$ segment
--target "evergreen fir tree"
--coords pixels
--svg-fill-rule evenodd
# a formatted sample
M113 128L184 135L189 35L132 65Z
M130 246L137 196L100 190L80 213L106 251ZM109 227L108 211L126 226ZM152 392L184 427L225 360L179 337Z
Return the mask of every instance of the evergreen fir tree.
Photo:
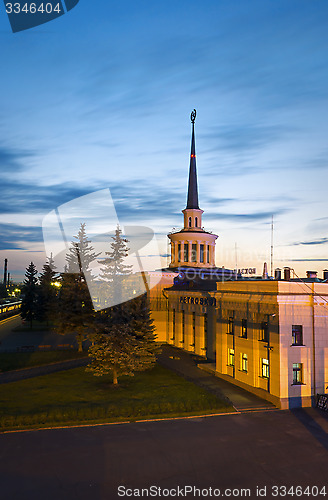
M87 279L92 278L90 267L91 263L96 260L100 253L95 253L94 248L90 245L91 241L88 238L86 232L86 223L81 223L78 235L73 237L78 241L73 241L66 257L67 267L67 271L70 273L83 273L86 280Z
M121 304L124 300L125 285L127 276L131 275L132 265L125 265L125 260L128 255L129 249L127 246L128 240L122 237L122 232L118 225L114 234L116 235L112 237L111 250L105 253L105 255L109 256L98 262L103 265L100 276L102 290L101 294L104 307L107 304Z
M151 320L143 324L141 317L137 319L137 313L130 322L114 324L109 326L104 323L98 323L98 333L95 337L95 342L89 349L88 354L92 361L85 370L90 371L96 376L100 376L108 374L112 374L114 386L118 384L118 376L127 375L133 376L135 372L144 371L154 366L156 359L156 353L159 349L155 342L154 327L150 324ZM136 312L136 303L133 308ZM143 313L146 317L146 308Z
M93 279L90 268L90 264L101 254L95 252L87 237L84 223L82 223L78 235L75 237L77 241L73 241L66 257L67 264L66 271L61 276L61 289L58 303L57 326L58 332L62 334L76 333L79 351L83 351L83 341L87 335L92 332L92 326L94 318L94 311L86 279L90 280Z
M37 313L39 321L46 321L48 325L49 321L55 320L56 314L56 310L58 294L58 290L54 284L57 278L56 268L51 254L43 268L39 278L38 299L38 309Z
M25 278L23 284L23 294L24 294L21 306L21 317L26 320L30 323L30 327L32 328L33 320L37 319L37 308L38 292L38 288L37 269L32 261L26 269Z
M112 250L106 253L109 257L102 261L104 265L101 276L103 280L107 279L107 283L116 300L116 305L97 313L95 327L97 334L94 339L94 343L89 349L89 355L92 361L86 369L93 372L97 376L104 375L108 373L112 373L114 386L118 383L118 375L132 375L137 371L143 371L154 365L159 348L155 341L154 326L151 317L147 293L132 300L121 303L117 299L124 297L123 293L127 281L131 276L131 266L124 265L124 261L128 253L127 240L121 237L121 231L118 226L111 246Z

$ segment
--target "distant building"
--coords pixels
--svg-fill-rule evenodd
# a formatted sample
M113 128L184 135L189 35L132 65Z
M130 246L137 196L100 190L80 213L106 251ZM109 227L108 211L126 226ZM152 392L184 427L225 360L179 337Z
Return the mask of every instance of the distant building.
M151 306L159 340L203 357L205 362L204 368L227 380L272 402L282 409L311 405L317 393L324 393L328 385L328 271L322 279L317 278L316 272L309 271L305 279L291 279L290 270L285 267L283 280L279 269L274 279L268 279L265 272L261 278L245 278L223 268L215 268L215 242L217 236L203 230L201 219L203 212L198 206L194 121L192 126L192 139L187 206L183 211L184 217L184 229L167 235L171 242L171 262L168 269L162 270L162 282L151 290Z

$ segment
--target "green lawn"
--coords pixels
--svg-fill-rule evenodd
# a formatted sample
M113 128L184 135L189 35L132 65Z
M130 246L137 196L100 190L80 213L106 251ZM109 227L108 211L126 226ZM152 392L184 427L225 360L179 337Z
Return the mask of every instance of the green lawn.
M86 353L79 353L76 351L53 351L39 352L39 351L28 353L0 353L0 372L3 372L35 366L44 365L55 362L63 361L69 359L73 359L82 357L86 357Z
M180 377L174 373L156 364L153 370L137 374L133 377L121 377L119 387L112 387L110 376L96 377L86 372L84 368L79 368L8 384L0 384L0 429L28 428L67 425L82 423L89 423L134 420L152 417L179 416L195 414L217 413L234 411L227 403Z

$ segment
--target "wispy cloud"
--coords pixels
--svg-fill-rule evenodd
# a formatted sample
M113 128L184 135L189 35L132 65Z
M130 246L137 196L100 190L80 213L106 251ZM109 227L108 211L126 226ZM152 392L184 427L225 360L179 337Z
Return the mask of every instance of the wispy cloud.
M272 215L277 216L288 212L288 209L281 209L279 210L275 210L274 212L270 211L262 211L250 213L224 213L220 212L212 213L206 213L206 219L210 219L214 220L219 219L233 221L250 221L271 220Z
M307 245L321 245L327 243L328 243L328 238L326 237L325 237L313 240L302 241L300 242L295 242L291 244L292 246Z
M244 124L232 125L223 125L205 133L199 135L210 144L212 144L213 151L218 150L226 150L235 154L239 152L245 153L245 151L257 150L273 143L295 132L294 128L292 129L285 126L277 125L272 125L245 123Z
M28 158L35 156L35 152L24 150L17 148L13 148L6 146L2 144L0 147L0 172L7 175L12 177L12 175L16 172L24 170L26 167L24 161Z
M315 259L307 258L301 259L301 258L299 259L289 259L289 261L294 262L328 262L328 259L323 258L319 258Z
M23 250L25 246L24 242L37 242L42 241L42 232L40 227L30 226L21 226L17 224L10 224L0 223L0 250Z
M73 184L66 183L49 186L42 186L30 182L15 180L11 178L2 178L1 187L0 212L4 214L23 212L38 212L42 214L55 208L61 204L88 193L93 188L84 187Z

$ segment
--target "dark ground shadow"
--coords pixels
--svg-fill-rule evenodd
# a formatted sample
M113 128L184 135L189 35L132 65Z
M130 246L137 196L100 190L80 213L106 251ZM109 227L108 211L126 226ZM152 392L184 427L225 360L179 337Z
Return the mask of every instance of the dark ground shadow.
M305 409L301 408L291 409L290 411L304 426L321 445L325 447L326 450L328 450L328 434L318 422L318 421L313 418ZM319 418L324 418L327 422L328 426L328 415L324 412L318 409L314 409Z

